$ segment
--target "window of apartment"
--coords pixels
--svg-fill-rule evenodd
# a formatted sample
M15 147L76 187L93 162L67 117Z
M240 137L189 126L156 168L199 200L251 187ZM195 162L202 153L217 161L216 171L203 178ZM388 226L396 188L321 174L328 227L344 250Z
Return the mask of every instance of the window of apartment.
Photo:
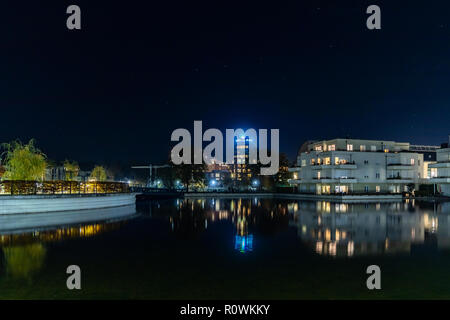
M368 160L364 160L364 164L367 165L369 164L369 161Z
M376 173L376 178L379 179L380 179L380 173Z
M326 157L325 159L324 157L324 164L329 165L331 164L331 158L330 157Z
M335 145L329 145L328 147L328 151L335 151Z
M369 192L369 187L367 186L364 187L364 192L367 192L365 193Z
M376 192L379 193L380 193L381 189L380 186L376 186Z
M364 145L360 145L360 150L361 152L365 152L366 150L366 146Z
M319 170L317 173L317 178L320 179L321 177L321 173Z
M321 165L322 161L322 159L320 158L317 159L317 164L320 165Z
M301 165L302 167L306 166L306 160L304 159L302 160L301 161Z
M414 166L415 164L415 160L416 159L412 158L410 160L411 165Z
M310 161L311 165L313 165L315 164L315 159L311 159L311 163Z
M384 151L385 153L389 153L389 149L387 148L385 148Z
M353 145L351 144L347 144L347 151L353 151Z
M339 163L339 157L335 157L335 164L338 165Z
M316 146L315 147L315 151L322 151L322 146L320 145Z
M371 145L371 151L374 152L376 151L376 146L375 145Z
M431 168L430 171L430 178L434 178L437 177L437 168Z

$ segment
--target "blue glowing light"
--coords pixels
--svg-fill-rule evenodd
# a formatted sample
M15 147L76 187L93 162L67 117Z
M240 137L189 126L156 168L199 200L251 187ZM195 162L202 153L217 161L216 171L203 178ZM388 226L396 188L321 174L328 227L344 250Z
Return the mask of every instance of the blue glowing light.
M245 253L253 251L253 235L251 234L246 236L242 236L236 235L235 238L235 250L236 250L242 253Z

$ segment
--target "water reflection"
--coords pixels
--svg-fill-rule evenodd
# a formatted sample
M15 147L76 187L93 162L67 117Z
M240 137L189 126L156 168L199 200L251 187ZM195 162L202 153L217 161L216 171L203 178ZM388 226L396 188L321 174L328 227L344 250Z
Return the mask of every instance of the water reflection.
M450 207L448 203L438 204L431 204L410 202L365 204L344 204L323 202L306 202L292 203L287 206L292 214L291 225L297 227L298 237L319 255L342 256L370 255L408 253L415 249L420 249L425 247L439 249L446 249L450 247L449 218Z
M135 215L135 208L127 207L90 210L83 211L45 214L21 215L10 215L0 217L3 223L0 229L0 252L2 268L1 272L9 278L31 280L44 266L49 244L66 240L92 237L99 234L116 230L122 227L129 219ZM62 226L53 226L59 221L81 221L84 219L89 221L97 219L100 222L78 223L70 224ZM48 220L48 215L53 215L50 226L45 227L42 222ZM10 228L18 226L26 227L22 229Z
M29 279L43 267L45 259L46 253L46 249L43 244L39 243L30 244L21 246L11 246L3 248L3 251L6 269L6 274L11 277L16 279L19 278L25 279Z
M182 238L194 238L203 233L213 224L224 222L233 224L234 249L245 254L258 249L258 244L261 237L274 235L286 231L290 227L295 229L300 240L316 254L338 257L349 257L363 255L402 254L423 249L429 250L450 248L450 225L449 221L450 203L435 204L419 203L412 201L389 203L373 203L357 204L335 203L324 201L293 201L254 198L250 199L190 199L178 200L169 217L171 228L175 235ZM165 207L158 204L158 209L153 208L153 214L162 215L167 211Z
M175 212L169 210L169 219L172 231L179 237L184 238L195 238L200 234L207 231L208 227L215 223L227 222L233 224L234 234L229 236L234 237L234 249L241 253L247 253L253 251L254 247L254 240L256 236L274 234L289 227L288 223L287 206L275 202L269 199L250 198L248 199L211 199L190 199L178 200L175 202L176 210ZM154 205L151 211L153 215L163 215L167 211L166 207Z

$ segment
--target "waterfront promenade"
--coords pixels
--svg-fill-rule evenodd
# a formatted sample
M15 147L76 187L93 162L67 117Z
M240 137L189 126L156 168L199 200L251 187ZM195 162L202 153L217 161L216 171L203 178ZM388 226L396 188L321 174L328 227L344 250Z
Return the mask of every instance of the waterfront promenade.
M0 215L17 214L23 214L43 212L53 212L94 209L107 208L123 206L134 205L136 200L136 194L130 192L127 184L114 182L81 182L63 181L47 182L25 181L5 181L0 183Z

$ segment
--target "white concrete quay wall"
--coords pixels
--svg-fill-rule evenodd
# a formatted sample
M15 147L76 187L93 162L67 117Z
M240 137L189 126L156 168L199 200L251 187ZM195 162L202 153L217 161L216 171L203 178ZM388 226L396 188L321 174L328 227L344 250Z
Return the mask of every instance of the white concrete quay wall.
M130 205L135 204L136 198L136 194L132 193L127 194L113 194L97 195L93 194L85 195L38 195L16 196L0 196L0 215L24 213L51 212L78 210L105 208Z

